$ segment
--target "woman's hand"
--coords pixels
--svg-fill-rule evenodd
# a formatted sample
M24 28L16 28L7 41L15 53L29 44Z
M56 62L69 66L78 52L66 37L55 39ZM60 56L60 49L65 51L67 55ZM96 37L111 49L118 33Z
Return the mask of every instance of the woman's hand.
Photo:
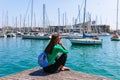
M61 45L64 49L66 49L64 45L63 45L61 41L57 44Z
M58 45L59 43L59 45L63 45L61 41L59 41Z

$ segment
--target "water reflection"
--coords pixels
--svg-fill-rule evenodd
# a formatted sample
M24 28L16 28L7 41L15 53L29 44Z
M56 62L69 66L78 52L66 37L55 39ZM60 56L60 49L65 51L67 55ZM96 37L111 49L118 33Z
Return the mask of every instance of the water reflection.
M85 49L83 48L88 49L93 48L91 49L98 48L102 48L102 45L71 45L71 49Z

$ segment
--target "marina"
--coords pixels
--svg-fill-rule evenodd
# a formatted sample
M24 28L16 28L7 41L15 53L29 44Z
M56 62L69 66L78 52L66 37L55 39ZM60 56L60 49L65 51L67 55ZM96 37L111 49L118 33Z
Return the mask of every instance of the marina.
M114 2L114 6L117 6L117 9L110 5L105 3L111 2L112 6L113 5L112 0L110 1L104 2L83 0L77 1L70 0L69 2L60 1L44 1L40 2L37 0L36 1L32 0L17 2L13 0L9 1L4 1L0 3L0 80L10 78L6 76L12 76L10 77L15 78L14 76L24 74L27 78L35 78L34 77L27 74L31 72L39 69L39 66L37 62L38 56L45 48L46 46L49 42L51 38L52 34L59 34L63 44L65 45L69 52L68 55L67 61L65 66L69 67L72 71L68 72L69 75L65 75L67 72L63 73L57 74L56 75L64 75L63 78L70 79L72 80L74 78L68 78L72 74L76 74L74 79L77 79L84 76L85 75L85 80L88 78L95 80L103 79L104 80L104 76L107 79L120 80L120 35L118 9L119 11L119 0L116 0L116 5ZM78 77L79 73L81 73L81 72L86 74L80 74L82 75ZM35 77L36 78L41 79L44 77L37 77L39 76ZM117 11L116 18L115 17L115 11ZM110 6L107 8L106 6L102 7L105 5ZM46 79L50 77L48 76L47 75ZM112 14L109 17L108 14ZM23 75L21 77L21 78L25 78L26 77L22 77ZM103 77L98 77L98 76L102 76ZM10 4L6 4L6 2L8 3ZM56 77L58 76L54 76L52 77ZM14 5L12 4L15 3ZM17 5L20 4L19 6ZM111 7L110 9L108 8ZM96 75L94 76L91 75Z
M87 45L89 46L83 45L72 45L68 38L67 39L63 38L62 41L68 49L69 50L67 63L65 65L73 70L95 75L109 77L107 78L112 78L116 80L119 80L120 78L120 70L120 51L119 53L120 47L120 42L112 41L110 39L111 36L103 36L99 38L102 38L103 40L103 44L101 45ZM48 43L49 40L39 40L27 39L23 39L20 37L16 37L11 38L0 38L0 62L1 60L0 65L1 65L0 70L0 77L6 76L12 74L13 74L29 69L33 68L38 66L37 62L37 58L41 51L45 48Z

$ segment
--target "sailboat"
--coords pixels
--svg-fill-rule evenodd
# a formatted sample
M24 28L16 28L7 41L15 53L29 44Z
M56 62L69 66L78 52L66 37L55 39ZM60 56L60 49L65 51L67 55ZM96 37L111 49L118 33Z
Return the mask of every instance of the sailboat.
M119 4L119 0L117 0L117 9L116 22L116 30L113 34L113 35L111 39L113 41L120 41L120 38L118 34L118 12Z
M94 35L91 35L85 34L85 28L84 30L85 24L85 20L86 6L86 0L85 1L84 11L84 15L83 18L84 16L83 20L84 18L83 23L83 34L82 38L76 39L70 39L70 40L72 44L76 44L89 45L102 44L102 38L101 40L98 36ZM90 26L89 25L89 27L90 27Z
M84 33L83 32L83 37L78 39L70 39L70 40L72 44L76 44L89 45L98 45L102 44L102 41L104 41L97 36L95 35L87 35Z
M31 34L24 35L22 36L22 39L39 39L39 40L49 40L51 38L51 35L43 32L43 33L37 33L37 34L31 33ZM43 4L43 27L45 27L45 4ZM31 26L32 26L32 18L31 18ZM33 0L32 0L32 6L33 6ZM33 11L33 10L30 10ZM31 16L31 17L33 17ZM33 12L32 13L33 13ZM32 15L32 14L31 14ZM44 28L43 28L44 29Z

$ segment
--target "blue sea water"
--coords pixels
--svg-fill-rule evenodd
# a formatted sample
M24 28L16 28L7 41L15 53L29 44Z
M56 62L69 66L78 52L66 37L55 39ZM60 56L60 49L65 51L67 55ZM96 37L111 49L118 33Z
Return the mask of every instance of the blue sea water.
M70 41L67 39L62 39L63 44L66 46L69 51L67 60L66 65L66 66L71 68L73 70L95 75L109 77L107 78L112 78L116 80L120 80L120 41L112 41L110 40L110 36L104 36L106 37L101 37L103 40L103 44L101 45L87 45L89 46L81 45L72 45ZM0 38L0 77L6 76L12 74L13 74L29 69L33 68L39 65L37 63L37 58L40 53L41 52L43 51L47 44L48 44L49 40L35 40L23 39L19 37L17 38Z

